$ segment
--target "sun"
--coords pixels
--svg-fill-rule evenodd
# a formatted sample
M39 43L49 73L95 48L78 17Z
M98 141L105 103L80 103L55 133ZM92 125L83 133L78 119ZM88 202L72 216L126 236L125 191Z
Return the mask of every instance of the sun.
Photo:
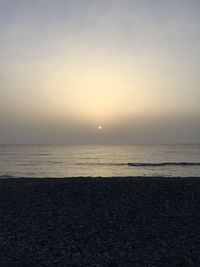
M101 130L102 130L102 126L98 126L98 129Z

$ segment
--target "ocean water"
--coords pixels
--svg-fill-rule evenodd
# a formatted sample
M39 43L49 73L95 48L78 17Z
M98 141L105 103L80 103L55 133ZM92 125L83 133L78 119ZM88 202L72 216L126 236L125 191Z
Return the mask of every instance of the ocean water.
M20 177L69 177L90 176L94 177L101 176L105 177L116 176L176 176L187 177L189 176L200 177L200 145L154 145L144 146L140 145L130 146L110 145L102 146L75 146L21 145L2 145L0 148L0 177L3 178L7 176Z

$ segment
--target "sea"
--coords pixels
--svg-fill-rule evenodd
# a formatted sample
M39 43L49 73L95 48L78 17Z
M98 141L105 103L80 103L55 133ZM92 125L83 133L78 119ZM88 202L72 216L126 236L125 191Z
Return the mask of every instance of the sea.
M48 178L52 177L56 178L63 177L136 177L150 177L154 176L165 177L200 177L200 144L184 145L177 145L92 145L88 146L84 145L80 146L74 145L0 145L0 178L14 177L37 178Z

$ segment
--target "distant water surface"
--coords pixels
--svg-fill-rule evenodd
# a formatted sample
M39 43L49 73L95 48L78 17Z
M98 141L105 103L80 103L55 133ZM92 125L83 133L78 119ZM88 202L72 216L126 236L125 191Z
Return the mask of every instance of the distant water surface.
M61 146L33 145L2 145L0 148L0 177L10 176L17 177L67 177L90 176L94 177L99 176L183 176L200 176L200 145L161 145L143 146L139 145L133 146L122 146L118 145L108 146Z

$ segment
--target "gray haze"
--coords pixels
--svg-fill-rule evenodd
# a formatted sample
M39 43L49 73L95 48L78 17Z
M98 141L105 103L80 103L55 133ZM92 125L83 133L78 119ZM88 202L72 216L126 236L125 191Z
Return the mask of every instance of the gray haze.
M171 143L200 142L200 78L199 74L200 64L200 1L196 0L115 0L66 0L34 0L1 0L0 6L0 143L65 143L69 144L130 143ZM97 128L102 125L101 131Z

